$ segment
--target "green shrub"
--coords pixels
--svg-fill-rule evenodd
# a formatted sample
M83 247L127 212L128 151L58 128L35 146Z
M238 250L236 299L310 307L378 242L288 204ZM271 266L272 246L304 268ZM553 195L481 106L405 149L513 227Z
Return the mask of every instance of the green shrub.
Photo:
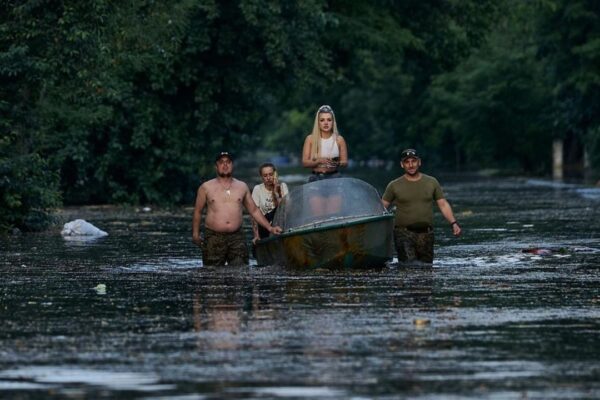
M27 231L46 229L52 221L52 210L61 204L58 188L58 174L48 168L48 163L37 154L29 154L21 156L0 158L0 232L4 233L15 227Z

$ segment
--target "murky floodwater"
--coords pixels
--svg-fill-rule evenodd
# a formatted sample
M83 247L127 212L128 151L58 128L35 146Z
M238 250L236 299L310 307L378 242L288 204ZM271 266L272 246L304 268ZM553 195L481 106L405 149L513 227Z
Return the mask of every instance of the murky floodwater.
M466 233L457 241L437 214L436 259L433 267L397 267L363 271L289 271L280 267L203 268L197 248L190 243L191 209L174 212L120 212L96 208L65 210L66 218L83 217L110 234L93 242L65 241L57 231L0 239L0 397L12 398L279 399L404 399L479 398L508 399L600 398L600 190L516 179L445 182L445 188ZM533 247L551 250L537 254L521 251Z

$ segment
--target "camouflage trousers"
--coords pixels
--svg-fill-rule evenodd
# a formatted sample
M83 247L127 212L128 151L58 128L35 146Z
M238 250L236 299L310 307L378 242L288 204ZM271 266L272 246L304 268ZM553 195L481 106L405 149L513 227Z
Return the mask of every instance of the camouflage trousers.
M434 235L433 231L430 227L426 232L417 232L411 231L403 227L394 227L394 235L395 245L399 262L405 262L418 261L426 263L433 263L434 251L433 253Z
M218 232L205 228L204 239L202 243L203 265L219 266L226 265L249 265L249 254L245 239L244 231L241 229L235 232L228 232L224 233Z

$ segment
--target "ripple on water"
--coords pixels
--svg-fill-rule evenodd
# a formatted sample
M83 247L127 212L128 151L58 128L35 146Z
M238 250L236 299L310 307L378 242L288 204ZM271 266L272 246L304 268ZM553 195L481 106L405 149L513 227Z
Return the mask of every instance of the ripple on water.
M246 387L231 389L226 391L233 393L240 392L251 394L250 393L261 396L274 396L278 398L316 398L320 399L325 398L330 398L343 396L347 394L344 390L327 387L286 386L275 386L273 387L260 387L256 388L250 387Z
M148 391L169 390L175 387L171 385L159 384L159 376L149 373L125 372L110 371L94 369L88 369L77 367L53 366L42 366L38 367L24 367L0 372L1 386L7 386L12 389L16 388L13 384L24 381L28 384L39 385L45 386L55 384L63 387L67 384L80 384L106 387L107 389L118 390Z
M129 272L138 272L142 273L153 272L169 272L184 271L192 269L196 269L202 265L201 259L180 259L168 258L170 259L158 260L154 260L151 262L141 262L126 266L119 267L120 269Z
M579 188L575 190L578 194L584 198L591 200L600 200L600 188Z

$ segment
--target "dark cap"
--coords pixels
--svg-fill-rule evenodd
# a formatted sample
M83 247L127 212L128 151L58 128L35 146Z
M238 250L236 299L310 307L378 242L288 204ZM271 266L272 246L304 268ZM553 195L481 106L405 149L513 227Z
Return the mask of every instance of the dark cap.
M221 151L223 152L218 153L216 157L215 158L215 162L217 162L220 158L225 157L229 158L233 163L234 159L234 158L232 154L226 151Z
M406 149L402 151L400 157L402 162L409 158L413 158L420 159L420 158L416 150L414 149Z

